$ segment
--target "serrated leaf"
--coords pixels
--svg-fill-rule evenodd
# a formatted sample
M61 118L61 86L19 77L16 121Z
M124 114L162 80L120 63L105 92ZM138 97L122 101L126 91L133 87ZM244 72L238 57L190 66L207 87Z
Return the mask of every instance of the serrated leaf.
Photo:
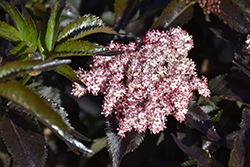
M97 44L89 42L90 41L83 41L77 40L79 41L68 41L56 46L54 53L68 53L73 52L71 53L78 52L95 53L103 51L107 50L106 49L106 48Z
M3 138L4 142L15 161L21 166L29 167L40 166L44 166L46 157L47 156L46 151L46 145L45 140L43 136L39 130L35 121L31 116L23 114L18 114L16 109L9 109L3 117L0 124L1 130L1 137Z
M62 65L60 66L59 66L53 69L55 72L67 78L73 82L75 82L84 87L86 87L86 86L76 75L73 69L68 65Z
M32 47L34 47L35 52L37 48L37 36L38 38L36 26L34 22L34 21L30 15L24 7L25 6L22 6L22 10L23 16L25 20L28 25L29 30L31 38L31 39L30 43Z
M63 115L60 115L58 111L53 110L53 108L46 102L35 93L26 87L21 85L21 84L13 82L9 82L5 83L0 83L0 96L2 96L10 100L11 100L25 108L27 110L32 114L41 122L47 126L59 137L66 142L66 143L71 149L77 153L77 151L80 151L86 153L92 153L92 151L85 146L80 142L76 140L73 136L75 136L79 137L83 135L81 135L69 126L62 116Z
M5 167L9 166L7 167L11 166L12 157L11 156L7 150L6 146L5 146L4 142L0 136L0 165L5 166L3 167L7 166ZM0 121L1 123L1 119ZM1 117L2 119L2 116Z
M210 167L214 167L213 166L219 167L223 167L223 166L220 162L216 161L214 157L210 155L200 148L192 146L192 147L187 146L183 144L177 139L175 135L172 134L172 136L175 142L179 147L180 149L189 155L197 161L199 165L206 167L212 166Z
M83 16L78 18L68 24L67 25L59 34L57 40L57 42L60 42L61 40L65 41L70 40L76 40L84 37L91 34L98 33L116 34L117 32L112 29L112 28L105 26L103 21L98 17L93 15L85 15Z
M167 6L163 11L159 17L156 21L152 26L151 29L155 29L159 27L159 26L163 28L180 26L186 23L192 18L193 14L193 5L196 3L193 1L187 4L183 1L175 0L168 4Z
M90 56L101 55L108 56L115 55L123 53L122 51L111 51L107 49L103 46L93 43L87 41L83 41L77 40L79 41L67 41L59 45L57 45L51 57L48 57L51 59L59 57L79 56Z
M242 124L243 125L236 138L234 143L234 147L231 153L228 165L230 166L228 167L243 166L249 166L250 164L250 159L249 161L250 156L249 152L250 148L250 142L249 144L250 138L250 110L249 108L245 108L244 110Z
M227 23L232 29L234 29L239 32L244 33L249 33L250 31L250 24L248 16L247 18L244 11L237 5L230 0L221 0L220 8L220 12L212 12L216 15L221 19Z
M22 39L27 42L31 42L31 38L30 34L29 27L25 21L23 17L20 13L16 8L15 6L6 1L1 2L0 4L5 11L10 17L10 18L17 29L22 35Z
M210 117L202 110L201 109L194 101L190 100L190 102L187 115L186 116L185 124L190 127L198 130L204 134L210 139L214 141L218 141L220 138L220 136L216 133L212 122Z
M118 131L117 130L118 126L113 117L109 117L106 121L107 126L106 130L106 134L108 143L108 150L112 159L112 161L113 167L119 167L121 160L123 156L137 148L142 142L144 138L143 134L141 134L135 131L132 131L125 134L127 136L124 138L120 137L122 136L117 135Z
M52 51L54 48L54 47L57 37L59 29L60 20L62 11L65 5L65 0L59 0L61 1L56 1L52 8L52 9L51 13L50 18L47 24L47 28L45 38L45 43L48 50L48 51Z
M22 40L22 34L14 27L4 22L0 21L0 36L16 44Z
M27 74L34 71L39 71L50 70L50 69L60 65L67 64L71 62L71 61L66 59L64 60L60 60L44 61L44 62L32 60L22 61L14 61L6 63L4 66L0 67L0 81L4 81L5 80L10 79L13 77L21 76L22 75Z
M249 88L250 84L250 80L246 75L239 72L235 72L227 75L220 75L215 78L210 80L208 85L212 93L214 93L214 95L218 96L227 100L236 101L240 101L245 103L250 104L250 100L248 96L248 94L250 94Z
M24 52L25 52L26 48L27 50L29 46L28 45L25 41L23 41L21 42L10 51L10 55L19 55Z

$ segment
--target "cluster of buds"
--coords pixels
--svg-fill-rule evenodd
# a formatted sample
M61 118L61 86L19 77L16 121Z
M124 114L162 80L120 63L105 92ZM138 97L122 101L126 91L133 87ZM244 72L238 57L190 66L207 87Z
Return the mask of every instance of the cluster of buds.
M216 12L220 13L220 7L221 1L219 0L198 0L198 2L199 6L203 9L203 13L206 14L210 14L212 12ZM190 0L185 0L185 1L186 4L190 3ZM180 1L184 1L184 0L180 0Z
M134 130L139 133L144 132L148 129L154 134L158 133L166 128L165 122L167 121L166 116L172 115L180 122L184 121L187 110L188 104L194 90L198 90L198 93L206 97L210 96L210 92L207 85L207 79L204 77L198 79L194 62L187 57L188 52L193 46L193 41L186 31L179 28L173 28L168 31L161 32L157 30L149 31L144 38L138 38L136 42L132 42L128 44L111 43L107 49L124 51L122 55L108 57L100 56L95 56L90 70L86 71L80 68L76 73L82 82L86 84L87 88L83 87L76 83L73 84L72 94L78 97L90 92L94 95L100 93L104 95L103 106L103 113L106 117L111 116L115 116L118 126L118 135L125 137L125 133Z

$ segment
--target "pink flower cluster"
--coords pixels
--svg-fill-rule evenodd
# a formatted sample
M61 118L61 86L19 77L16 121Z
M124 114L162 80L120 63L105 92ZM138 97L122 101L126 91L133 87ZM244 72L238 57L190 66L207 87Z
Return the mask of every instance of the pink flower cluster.
M103 109L102 113L107 117L111 115L115 116L119 126L118 133L120 136L125 137L125 133L134 130L139 133L144 132L148 129L154 134L158 133L166 128L165 123L167 115L172 115L180 122L184 121L189 101L192 95L192 90L198 90L198 93L206 97L210 96L210 92L207 85L205 76L201 80L197 75L194 62L187 57L187 53L193 46L192 37L185 31L179 28L173 28L166 32L162 31L154 30L147 33L145 38L138 38L137 42L132 42L128 44L111 43L108 47L111 50L121 50L125 53L117 56L104 57L102 56L95 56L90 70L86 71L80 68L76 73L79 78L87 85L87 89L74 82L72 93L76 96L80 97L88 92L92 92L94 96L99 93L104 94Z
M220 13L220 7L221 1L219 0L198 0L199 7L200 6L203 10L204 14L210 14L212 12L216 12ZM185 0L185 2L187 4L191 1L189 0ZM180 0L180 1L184 1L184 0Z

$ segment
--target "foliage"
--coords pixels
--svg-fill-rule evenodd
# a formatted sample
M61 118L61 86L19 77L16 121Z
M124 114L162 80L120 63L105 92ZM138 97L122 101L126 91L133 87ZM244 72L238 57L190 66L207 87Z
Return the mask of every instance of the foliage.
M148 1L144 0L86 1L75 0L81 6L77 9L69 2L63 0L42 2L37 0L26 3L16 1L16 5L1 0L0 19L0 52L1 56L0 75L0 94L1 98L0 123L0 166L54 166L62 164L66 166L107 166L111 164L115 167L120 166L142 167L153 166L230 166L249 166L248 138L250 114L249 86L250 82L249 33L249 1L233 0L204 1L196 0L183 1L179 0L162 0ZM194 46L187 56L195 62L198 76L205 75L208 79L208 85L212 96L205 98L195 92L189 102L185 120L180 123L171 115L167 116L166 128L158 134L150 134L150 131L135 131L125 132L125 137L118 136L119 124L116 120L116 114L106 114L106 118L100 114L103 97L99 94L96 98L88 94L78 99L69 95L72 81L87 90L95 85L84 84L73 71L83 66L82 71L92 71L90 66L98 56L112 56L98 59L105 59L114 60L113 55L123 54L124 48L109 49L112 43L105 47L112 39L127 46L135 41L137 37L144 36L155 29L167 31L171 28L179 26L191 35L194 42ZM82 157L67 151L64 142L75 154L84 153ZM94 141L83 144L80 140L90 141ZM105 22L109 23L113 28L106 26ZM85 133L88 138L80 134ZM51 130L55 135L51 135ZM122 82L129 79L125 78Z

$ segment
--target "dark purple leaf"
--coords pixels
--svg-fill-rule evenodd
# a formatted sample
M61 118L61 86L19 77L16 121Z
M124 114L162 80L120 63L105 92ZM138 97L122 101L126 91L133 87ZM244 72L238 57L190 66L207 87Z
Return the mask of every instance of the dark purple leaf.
M3 117L1 121L1 136L3 139L6 146L16 162L21 166L29 167L42 166L45 164L46 156L47 156L46 151L46 144L45 140L43 136L40 132L34 119L31 115L27 115L18 113L15 109L9 109Z
M59 137L66 142L67 145L76 153L78 151L86 153L91 153L93 152L80 142L74 138L74 136L78 137L83 140L87 138L85 137L74 130L66 118L66 111L51 100L49 99L43 99L37 94L32 91L26 87L14 82L10 82L6 83L0 83L0 95L6 98L15 102L23 107L36 117L40 121L47 126Z
M221 165L218 161L216 161L214 157L210 155L206 152L200 148L191 146L192 147L187 146L183 144L172 134L172 136L175 142L179 147L180 149L189 155L197 161L197 163L203 167L210 167L208 166L214 167L214 166L218 167L222 167L222 163Z
M134 131L129 132L125 134L126 136L127 137L123 138L119 135L116 134L118 133L117 128L118 126L113 117L108 117L106 123L107 125L106 132L108 144L108 150L112 159L112 161L113 167L119 167L121 160L123 156L137 148L140 145L144 138L142 134L138 134L138 132Z
M12 158L5 145L4 142L0 136L0 166L11 166L11 164Z
M239 32L244 33L249 33L250 31L250 25L249 18L244 14L245 12L237 5L230 0L221 0L220 11L221 12L214 12L218 17L224 21L232 28Z
M198 130L204 134L210 139L214 141L218 141L220 139L219 135L215 132L215 130L213 126L213 124L210 117L197 105L197 103L191 100L190 101L189 107L188 109L188 113L186 116L185 124L188 126L189 126Z
M193 6L195 3L191 1L189 4L187 4L178 0L174 0L169 4L167 6L163 11L162 13L156 21L152 26L151 29L155 29L159 27L163 27L163 28L180 26L186 23L192 18L193 14Z
M249 155L250 147L250 109L246 107L244 110L242 123L242 127L238 134L234 143L234 147L231 153L229 163L228 162L229 167L240 166L249 166L250 164L250 153Z
M220 75L213 79L209 81L209 87L213 94L227 100L236 101L240 101L245 103L250 104L250 99L248 95L250 94L250 88L249 90L250 84L250 79L244 74L239 72L235 72L227 75Z

